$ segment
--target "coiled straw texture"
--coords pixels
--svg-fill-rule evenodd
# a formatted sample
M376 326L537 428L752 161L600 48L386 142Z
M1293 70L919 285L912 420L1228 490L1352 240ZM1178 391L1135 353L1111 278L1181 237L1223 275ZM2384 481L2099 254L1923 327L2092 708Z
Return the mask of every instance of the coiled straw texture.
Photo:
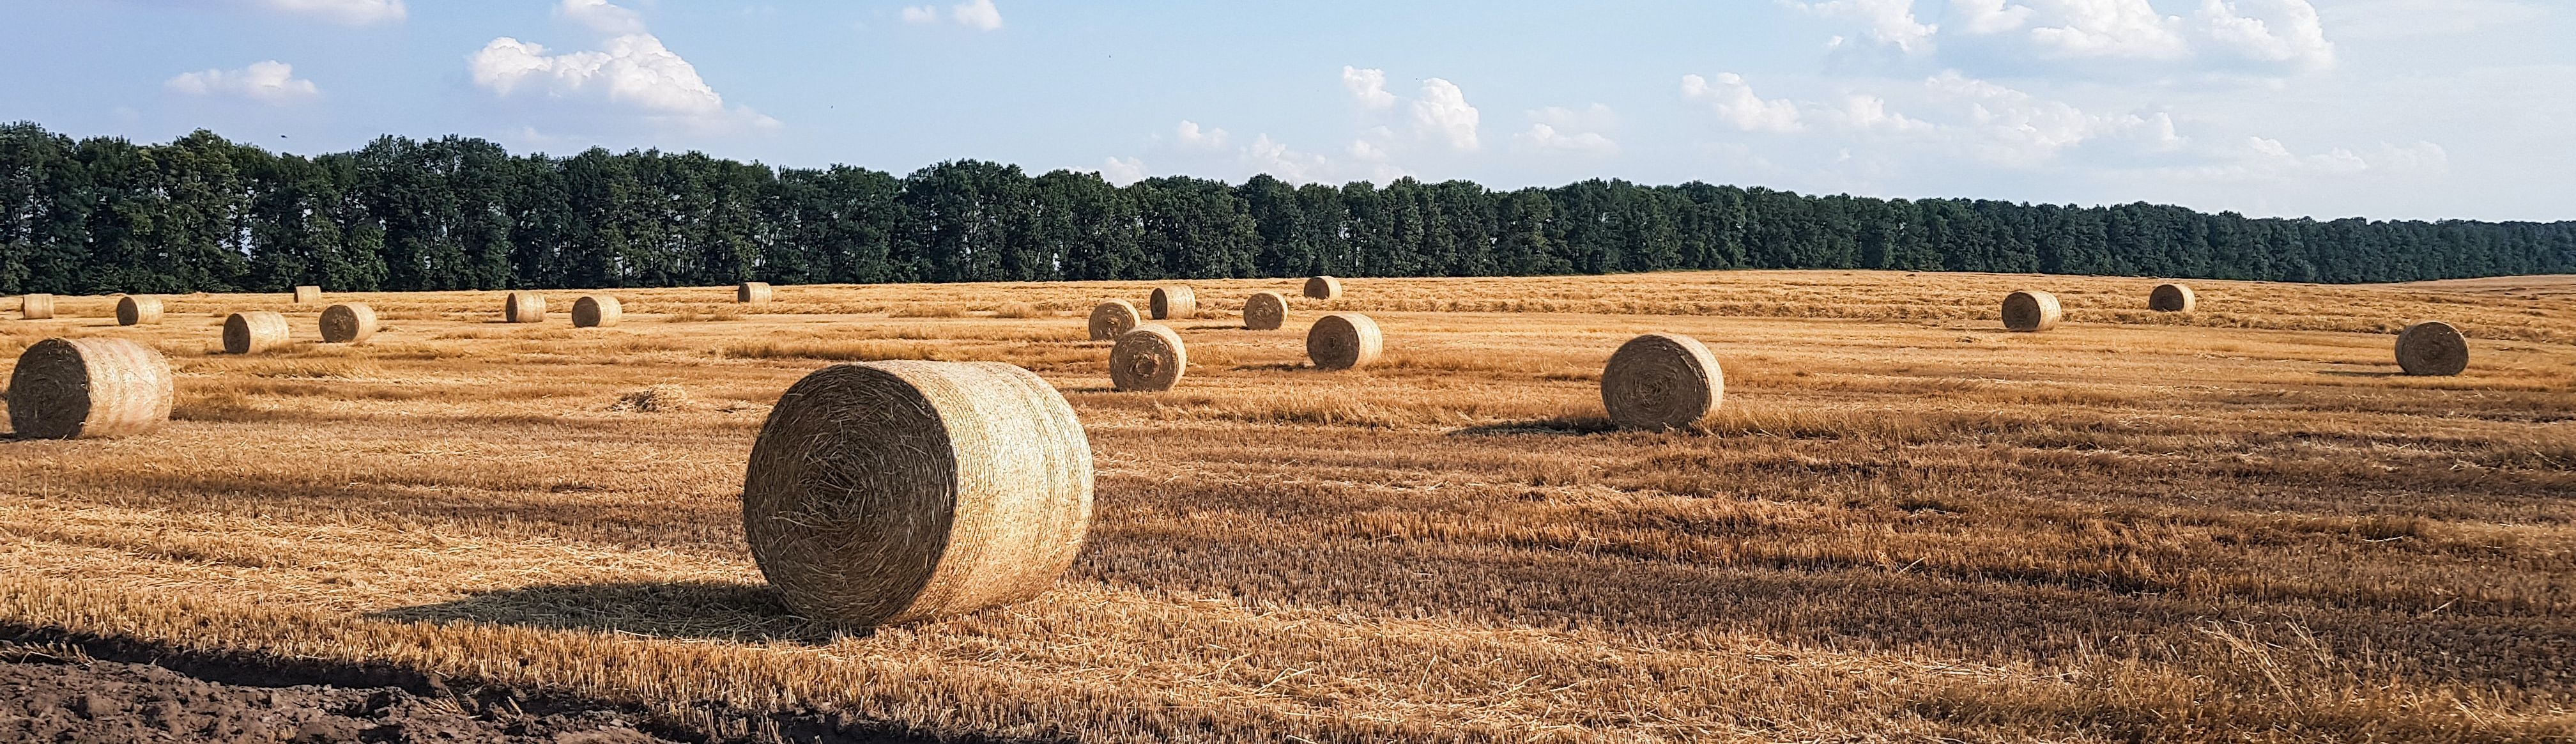
M1287 308L1286 299L1277 292L1259 292L1250 296L1246 301L1243 313L1245 328L1253 330L1275 330L1283 325Z
M576 300L572 312L572 322L575 327L615 327L622 319L622 305L616 297L605 295L584 295Z
M2152 311L2165 312L2189 312L2196 308L2196 294L2190 287L2175 283L2158 284L2151 292L2149 300L2149 307Z
M1306 343L1309 358L1319 370L1342 370L1364 367L1376 360L1383 352L1383 336L1378 324L1368 316L1356 313L1333 313L1319 318L1310 328Z
M335 304L324 310L319 319L321 337L325 343L354 344L364 343L376 333L379 327L377 316L369 305L362 303Z
M2465 337L2456 327L2444 322L2429 321L2411 325L2399 334L2395 347L2396 360L2405 374L2421 376L2451 376L2463 373L2469 360L2469 351Z
M1723 373L1710 351L1696 339L1678 334L1652 333L1639 336L1623 344L1608 360L1601 378L1601 394L1611 422L1624 429L1675 429L1693 425L1717 410L1723 401Z
M1179 335L1166 325L1147 323L1133 328L1119 337L1110 354L1110 369L1113 385L1118 391L1162 391L1171 389L1185 375L1187 364L1186 349Z
M1085 434L1072 409L1054 388L1024 369L1001 363L890 361L827 367L794 384L775 405L751 452L743 496L744 528L756 564L793 610L804 616L848 626L878 626L944 617L1035 597L1048 589L1073 561L1087 533L1093 498L1093 465Z
M1308 278L1304 283L1302 293L1307 298L1323 300L1331 300L1338 299L1342 293L1341 281L1337 278L1332 276L1319 275Z
M1110 300L1097 304L1090 314L1088 324L1089 339L1095 341L1114 340L1142 322L1142 318L1132 303L1124 300Z
M2011 293L2005 299L2002 306L2002 319L2007 330L2017 332L2039 332L2054 329L2063 318L2062 306L2053 294L2044 291L2024 290Z
M7 405L13 431L20 437L64 439L130 436L151 432L168 422L174 399L174 378L166 359L155 349L129 340L100 338L54 339L41 340L21 354L11 377Z

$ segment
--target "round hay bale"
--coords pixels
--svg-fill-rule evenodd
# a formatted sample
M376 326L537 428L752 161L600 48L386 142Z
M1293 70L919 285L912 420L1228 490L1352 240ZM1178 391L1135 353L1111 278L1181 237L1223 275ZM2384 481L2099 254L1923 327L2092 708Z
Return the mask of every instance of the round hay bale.
M365 343L379 328L377 316L369 305L362 303L345 303L331 305L320 315L320 333L324 343L353 344Z
M830 366L804 378L781 395L750 453L742 504L746 537L760 571L799 615L849 626L878 626L944 617L1031 598L1045 592L1072 563L1087 533L1093 497L1093 463L1083 428L1063 396L1033 373L1004 363L890 361Z
M2189 312L2196 308L2196 294L2190 287L2175 283L2158 284L2152 291L2149 300L2150 310L2161 312Z
M50 319L54 317L54 298L52 294L38 293L32 293L21 296L21 320L35 320Z
M2420 376L2450 376L2462 373L2468 363L2469 351L2465 337L2456 327L2444 322L2429 321L2411 325L2399 334L2395 347L2396 360L2406 374Z
M163 302L156 297L128 295L120 298L116 308L116 317L119 325L128 326L160 323L164 315Z
M231 314L224 323L222 336L225 352L231 354L248 354L260 352L285 345L289 339L289 329L285 316L273 311L251 311Z
M577 299L572 311L572 322L575 327L615 327L622 318L622 305L616 297L605 295L585 295Z
M1120 391L1136 391L1157 392L1172 389L1186 372L1187 358L1185 347L1179 335L1166 325L1147 323L1136 327L1119 336L1110 354L1110 371L1114 387Z
M293 304L316 304L322 301L322 290L319 286L306 285L293 287Z
M1282 326L1287 309L1286 299L1277 292L1257 292L1247 299L1243 312L1245 327L1252 330L1275 330Z
M2050 330L2056 327L2062 319L2063 313L2060 303L2051 293L2033 290L2015 291L2006 297L2002 307L2002 317L2007 330L2015 332L2038 332Z
M771 285L765 282L744 282L737 285L737 302L749 304L767 304L772 300L774 293Z
M1306 340L1308 355L1317 368L1325 370L1340 370L1364 367L1378 358L1383 351L1383 337L1378 325L1366 315L1355 313L1336 313L1323 316L1313 324Z
M1678 334L1648 333L1626 342L1609 358L1601 378L1602 397L1612 423L1624 429L1676 429L1694 424L1719 408L1723 397L1723 372L1712 354L1696 339Z
M1341 281L1337 278L1332 276L1319 275L1308 278L1304 283L1302 292L1303 296L1311 299L1330 300L1338 299L1342 293Z
M532 292L510 292L506 299L504 312L506 321L510 323L538 323L543 321L546 313L545 301L542 295Z
M1088 322L1089 339L1094 341L1113 340L1140 324L1142 319L1136 308L1130 302L1123 300L1110 300L1097 304L1090 314Z
M11 378L7 402L13 432L20 437L62 439L116 437L147 433L168 422L174 399L174 377L164 356L150 347L125 339L89 338L72 339L54 338L40 341L21 354Z
M1192 289L1186 286L1172 285L1153 289L1149 302L1152 320L1171 320L1195 318L1197 311L1197 304Z

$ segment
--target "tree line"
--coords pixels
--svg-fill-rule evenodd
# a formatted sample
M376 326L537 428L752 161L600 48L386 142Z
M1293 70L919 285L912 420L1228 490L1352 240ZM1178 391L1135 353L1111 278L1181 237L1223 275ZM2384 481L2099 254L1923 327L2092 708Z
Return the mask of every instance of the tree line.
M697 286L756 280L783 284L1340 276L1468 276L1613 273L1679 269L1812 268L2027 272L2324 282L2378 282L2576 271L2576 223L2258 219L2149 204L2085 207L1957 199L1895 200L1689 183L1662 187L1595 179L1558 187L1496 191L1468 181L1292 185L1263 174L1241 183L1167 176L1116 187L1094 173L1059 170L1031 177L1016 166L969 160L940 163L901 177L860 167L780 168L689 153L592 149L572 156L516 155L485 139L381 137L358 151L310 156L271 152L201 130L162 145L66 136L20 122L0 127L0 295L276 291L307 283L338 291Z

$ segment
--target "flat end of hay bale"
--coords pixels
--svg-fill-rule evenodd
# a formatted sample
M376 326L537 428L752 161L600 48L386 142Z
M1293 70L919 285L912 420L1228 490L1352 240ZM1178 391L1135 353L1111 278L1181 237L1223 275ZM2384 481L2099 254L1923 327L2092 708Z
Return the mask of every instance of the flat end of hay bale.
M377 315L368 304L360 303L333 304L322 312L319 322L321 338L325 343L346 344L360 344L366 342L379 328Z
M2053 329L2061 322L2063 315L2062 307L2053 294L2043 291L2024 290L2011 293L2004 299L2001 315L2006 329L2015 332L2040 332Z
M7 403L13 431L20 437L64 439L131 436L151 432L167 422L174 402L174 379L167 361L157 350L129 340L98 338L67 339L57 338L38 342L21 354L11 377Z
M2164 283L2156 286L2151 292L2148 305L2152 311L2163 312L2188 312L2196 309L2196 293L2188 286L2176 283Z
M1306 343L1309 359L1320 370L1344 370L1364 367L1375 361L1383 352L1383 335L1377 323L1367 315L1356 313L1332 313L1319 318L1310 328Z
M2466 368L2470 354L2464 334L2450 324L2438 321L2427 321L2411 325L2399 334L2395 347L2397 362L2406 374L2418 376L2451 376L2461 374Z
M1142 322L1142 317L1132 303L1124 300L1109 300L1100 303L1093 308L1088 320L1088 334L1091 341L1105 341L1114 340Z
M1140 324L1120 336L1110 354L1110 369L1113 385L1116 390L1154 392L1172 389L1186 373L1187 363L1186 349L1180 336L1168 326L1155 323Z
M1287 309L1286 299L1277 292L1259 292L1250 296L1246 301L1243 313L1245 328L1252 330L1275 330L1283 325Z
M1639 336L1623 344L1606 363L1601 380L1602 397L1610 419L1618 427L1632 429L1673 429L1691 426L1718 409L1723 400L1723 372L1709 350L1696 339L1678 334L1652 333Z

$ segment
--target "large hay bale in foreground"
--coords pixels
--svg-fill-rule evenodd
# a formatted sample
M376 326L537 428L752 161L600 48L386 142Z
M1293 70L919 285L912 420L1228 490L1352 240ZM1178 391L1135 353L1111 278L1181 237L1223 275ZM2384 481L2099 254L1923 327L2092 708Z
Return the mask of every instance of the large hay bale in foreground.
M1091 312L1088 321L1089 338L1094 341L1113 340L1140 324L1142 319L1136 308L1130 302L1123 300L1109 300L1098 304Z
M1369 316L1356 313L1334 313L1322 317L1311 326L1306 342L1309 358L1317 368L1325 370L1340 370L1364 367L1377 359L1383 351L1383 337L1379 327Z
M150 432L168 421L174 400L174 379L166 359L157 350L129 340L100 338L52 339L41 340L21 354L11 377L7 403L13 431L20 437L66 439L128 436Z
M2196 308L2196 294L2190 287L2175 283L2158 284L2151 292L2148 305L2152 311L2165 312L2189 312Z
M774 294L771 285L765 282L743 282L737 285L737 302L749 304L766 304L772 301Z
M120 298L116 308L116 317L119 325L128 326L161 323L164 316L163 302L156 297L128 295Z
M1074 560L1088 529L1093 495L1093 464L1083 428L1061 394L1033 373L1004 363L889 361L831 366L805 377L779 398L751 451L743 496L744 530L758 567L797 614L849 626L873 626L938 618L1035 597L1047 590Z
M306 285L293 287L293 304L319 304L322 300L322 290L319 286Z
M1172 285L1153 289L1149 302L1151 318L1155 320L1171 320L1195 318L1197 311L1197 303L1192 289L1186 286Z
M538 323L543 321L546 313L545 301L542 295L532 292L510 292L505 301L505 321L511 323Z
M1670 429L1686 427L1701 420L1721 406L1723 395L1723 372L1712 354L1696 339L1678 334L1648 333L1626 342L1609 358L1601 378L1602 397L1612 423L1624 429Z
M2395 347L2397 361L2406 374L2421 376L2453 376L2464 371L2469 359L2469 351L2464 334L2446 322L2429 321L2411 325L2399 334Z
M224 323L222 335L225 352L231 354L252 354L283 346L289 342L289 329L285 316L273 311L249 311L231 314Z
M1275 292L1258 292L1248 298L1243 311L1245 327L1252 330L1275 330L1283 325L1287 307L1285 297Z
M21 295L21 320L35 320L50 319L54 317L54 298L52 294L38 293Z
M1138 326L1119 336L1110 354L1110 371L1114 387L1120 391L1162 391L1171 389L1185 374L1187 363L1185 346L1177 333L1163 324L1147 323Z
M2017 332L2039 332L2053 329L2061 322L2063 313L2060 303L2051 293L2033 290L2011 292L2005 299L2002 306L2002 318L2007 330Z
M1332 276L1319 275L1308 278L1304 283L1302 294L1308 298L1324 300L1331 300L1338 299L1342 293L1342 287L1339 279Z
M575 327L615 327L622 318L622 304L616 297L605 295L585 295L577 299L572 311L572 322Z
M344 303L331 305L321 315L319 323L322 340L326 343L351 344L365 343L379 328L377 316L369 305L362 303Z

